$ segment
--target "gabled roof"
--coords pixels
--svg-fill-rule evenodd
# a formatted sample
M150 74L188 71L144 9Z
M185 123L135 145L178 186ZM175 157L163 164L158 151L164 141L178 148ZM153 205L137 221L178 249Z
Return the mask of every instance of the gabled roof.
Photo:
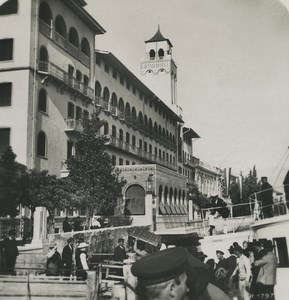
M160 26L158 26L158 29L155 35L150 39L144 42L147 43L152 42L167 41L170 46L170 47L174 47L173 46L169 39L165 38L160 31Z
M137 88L145 95L149 97L152 101L157 102L160 107L164 110L167 111L174 120L180 123L184 123L184 121L169 107L151 91L148 87L129 70L119 59L110 52L108 51L99 50L95 50L96 56L100 57L102 59L107 62L116 70L122 75L129 80L131 84L132 84Z
M188 137L192 139L195 138L200 138L200 136L191 128L183 127L183 135L188 136L190 136Z

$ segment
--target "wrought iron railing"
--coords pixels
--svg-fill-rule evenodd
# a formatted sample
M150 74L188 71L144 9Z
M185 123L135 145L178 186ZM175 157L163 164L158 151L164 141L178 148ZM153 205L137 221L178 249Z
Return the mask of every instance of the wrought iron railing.
M89 87L85 84L79 81L74 77L70 75L65 71L61 68L55 64L49 61L38 61L38 71L41 72L46 73L51 76L59 80L65 84L70 87L93 100L94 98L94 93L93 89Z

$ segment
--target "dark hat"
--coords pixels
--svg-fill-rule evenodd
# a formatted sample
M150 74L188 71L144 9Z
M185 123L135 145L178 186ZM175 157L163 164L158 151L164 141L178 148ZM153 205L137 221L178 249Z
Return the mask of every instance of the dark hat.
M262 177L261 178L261 182L263 180L267 180L267 178L268 177L264 176Z
M220 250L218 250L217 249L216 254L221 253L219 254L224 255L224 252Z
M272 242L271 240L267 240L263 243L263 247L266 249L274 249L272 248L276 247Z
M118 241L119 244L121 242L125 240L123 238L119 238Z
M234 251L234 247L232 246L231 245L229 249L228 250L230 254L231 252L231 255Z
M262 245L261 241L257 240L253 240L252 244L253 246L257 246L261 247Z
M234 251L239 251L237 252L243 253L243 248L239 245L237 245L234 247Z
M131 269L133 275L138 278L138 283L145 286L152 285L164 282L176 278L180 275L185 272L185 265L189 254L186 249L182 248L170 248L162 251L156 252L141 259L134 263Z

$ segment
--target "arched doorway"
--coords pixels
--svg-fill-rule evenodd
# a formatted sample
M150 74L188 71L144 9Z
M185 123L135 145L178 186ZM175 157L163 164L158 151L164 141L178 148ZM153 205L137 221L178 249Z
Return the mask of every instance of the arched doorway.
M132 215L144 215L145 213L145 191L143 187L139 185L135 184L133 185L132 185L126 190L125 197L126 208L130 213Z

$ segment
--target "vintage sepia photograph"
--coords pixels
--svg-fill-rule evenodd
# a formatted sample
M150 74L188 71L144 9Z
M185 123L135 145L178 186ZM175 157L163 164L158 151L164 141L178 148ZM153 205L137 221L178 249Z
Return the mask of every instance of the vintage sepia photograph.
M0 300L44 300L55 299L106 300L289 300L289 139L289 55L289 0L8 0L0 0Z

